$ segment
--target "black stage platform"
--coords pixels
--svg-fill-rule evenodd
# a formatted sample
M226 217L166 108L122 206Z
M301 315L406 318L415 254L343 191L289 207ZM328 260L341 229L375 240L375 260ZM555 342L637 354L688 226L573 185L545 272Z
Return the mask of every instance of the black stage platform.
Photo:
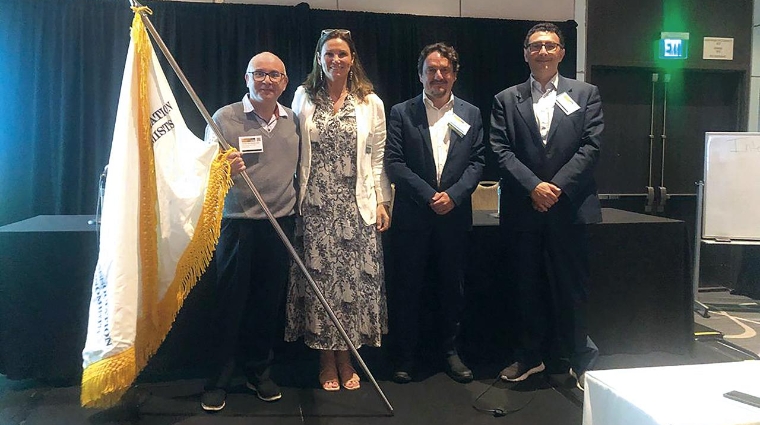
M137 387L134 400L140 401L139 407L129 402L110 410L92 410L79 407L79 386L55 387L30 381L6 381L0 375L0 424L52 425L71 424L124 425L240 425L245 424L278 425L352 425L356 424L399 425L486 425L493 424L578 425L582 423L582 394L567 375L537 375L520 384L496 383L476 404L480 407L519 411L500 418L476 411L472 406L478 396L489 387L499 367L476 368L475 372L479 379L466 385L457 384L442 373L426 376L409 384L401 385L382 380L380 384L395 410L394 416L388 416L381 402L365 380L360 390L329 393L316 388L315 364L277 364L274 371L275 379L283 384L283 399L275 403L262 402L240 384L229 394L225 410L215 414L204 413L200 408L199 401L203 379L186 379L144 384ZM745 360L725 353L721 347L696 342L690 355L663 353L601 356L597 365L604 369L706 363Z
M81 372L81 352L85 339L92 275L97 257L97 227L86 223L92 216L39 216L0 228L0 336L0 372L11 379L77 380ZM592 336L603 354L642 353L657 351L684 353L690 350L693 337L692 298L689 274L686 229L683 222L604 208L604 223L590 226L592 267L590 327ZM510 280L500 272L498 220L486 212L476 212L466 289L467 309L463 323L463 354L471 364L501 364L508 355L510 323L501 291ZM140 378L144 380L201 376L213 336L209 324L210 312L205 301L211 294L205 277L190 295L165 343ZM283 344L284 358L296 361L309 354L299 345Z

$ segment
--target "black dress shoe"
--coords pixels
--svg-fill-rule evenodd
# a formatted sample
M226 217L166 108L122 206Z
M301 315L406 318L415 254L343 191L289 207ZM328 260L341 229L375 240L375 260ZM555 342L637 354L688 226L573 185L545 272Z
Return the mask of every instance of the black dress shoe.
M447 356L446 361L446 372L451 378L457 382L462 383L470 383L473 379L473 374L471 370L465 365L463 363L460 358L456 353L452 355Z
M409 373L403 370L398 370L393 373L392 380L397 383L401 384L405 384L410 382L413 380L412 379Z

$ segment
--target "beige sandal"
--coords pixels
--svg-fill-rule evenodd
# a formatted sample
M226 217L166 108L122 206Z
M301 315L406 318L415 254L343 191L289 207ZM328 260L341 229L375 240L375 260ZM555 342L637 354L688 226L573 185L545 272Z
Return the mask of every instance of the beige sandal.
M352 365L348 351L337 351L336 354L337 367L343 387L348 390L355 390L360 388L360 379Z
M318 378L321 386L325 391L338 391L340 387L334 352L329 350L322 350L320 353L320 369Z

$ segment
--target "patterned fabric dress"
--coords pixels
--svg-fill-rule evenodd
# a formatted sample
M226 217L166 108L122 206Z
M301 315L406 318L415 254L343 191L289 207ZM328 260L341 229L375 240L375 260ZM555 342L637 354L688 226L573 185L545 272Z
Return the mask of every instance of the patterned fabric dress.
M319 133L319 140L312 140L311 150L312 154L310 174L303 203L303 260L312 277L320 288L354 345L380 346L382 334L387 333L387 313L381 241L374 224L366 225L359 212L356 200L357 156L357 131L354 97L349 94L340 110L334 114L332 102L324 91L320 91L315 102L316 107L313 118ZM348 348L300 270L295 265L291 271L291 284L288 290L286 340L293 341L302 336L307 346L315 349L344 350Z

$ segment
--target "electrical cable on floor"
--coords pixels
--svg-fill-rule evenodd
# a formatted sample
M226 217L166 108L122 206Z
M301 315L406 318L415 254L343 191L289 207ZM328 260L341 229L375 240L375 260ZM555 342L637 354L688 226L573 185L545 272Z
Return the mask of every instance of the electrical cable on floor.
M472 404L473 409L479 412L491 414L495 417L503 417L509 414L517 412L525 408L532 402L536 395L536 390L533 390L530 399L521 406L515 409L509 409L501 407L485 408L477 406L478 401L492 388L493 388L496 383L500 381L500 373L485 390L479 395L475 399Z

